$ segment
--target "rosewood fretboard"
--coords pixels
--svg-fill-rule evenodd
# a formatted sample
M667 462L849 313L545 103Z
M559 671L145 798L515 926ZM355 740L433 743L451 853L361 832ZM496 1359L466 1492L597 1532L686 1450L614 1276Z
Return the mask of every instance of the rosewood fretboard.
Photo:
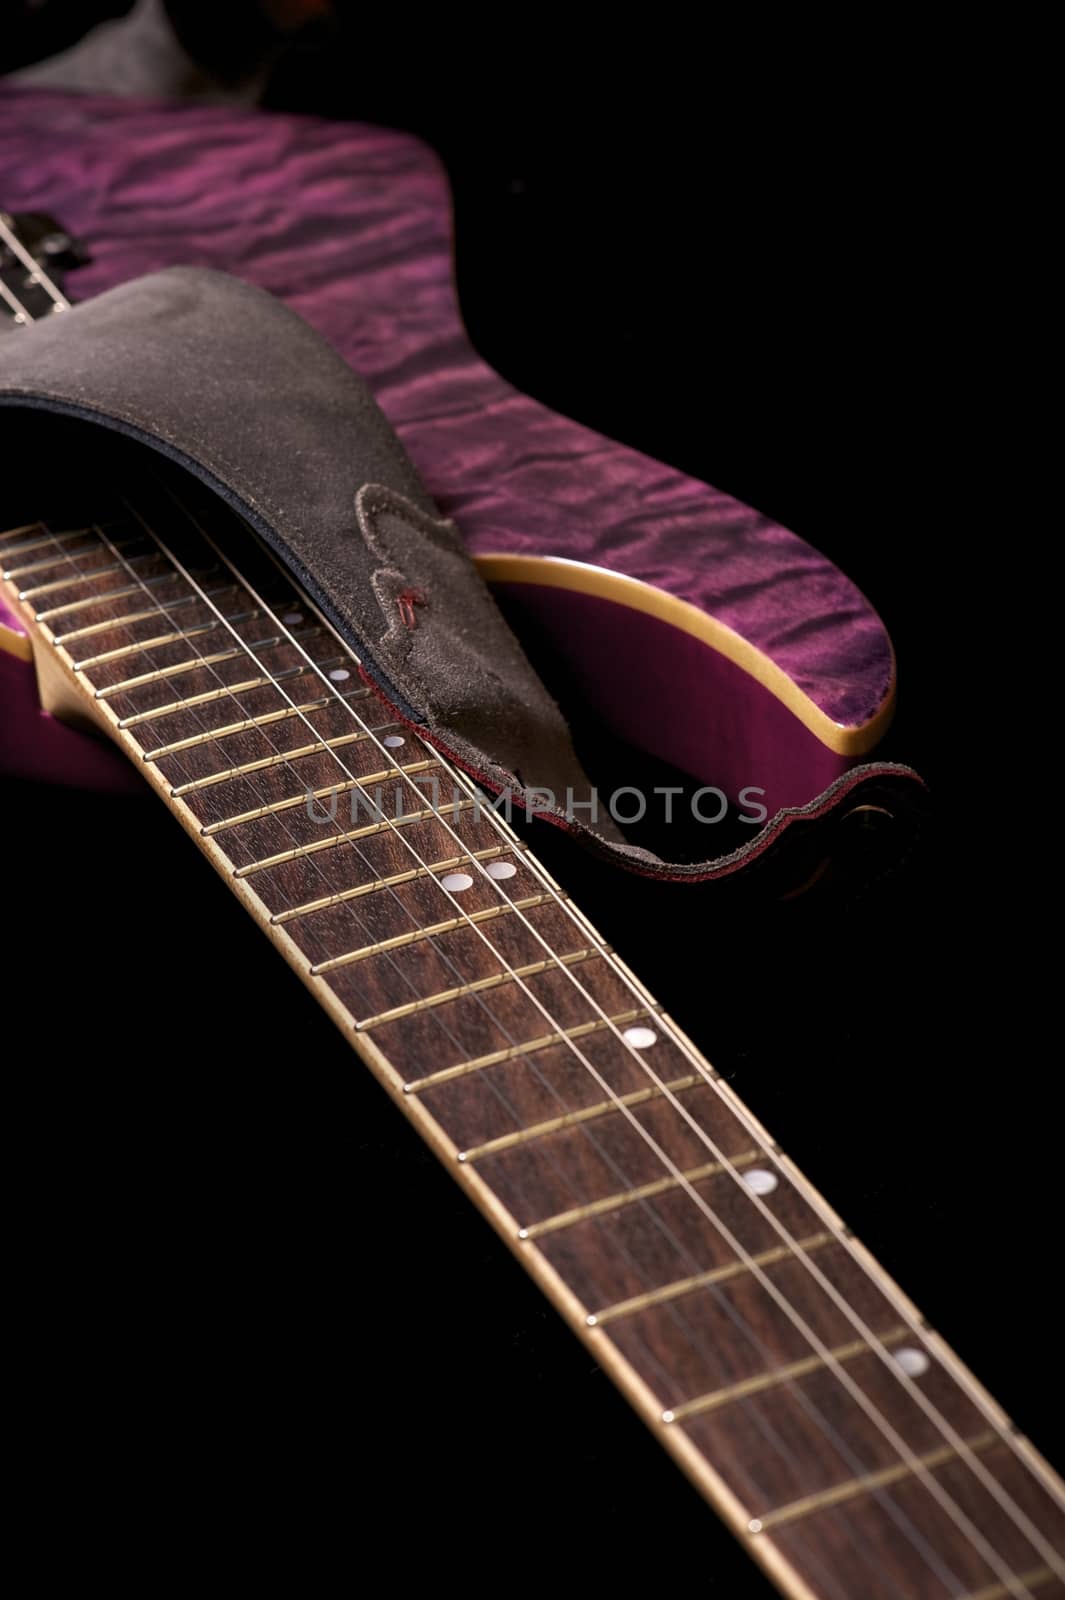
M27 622L49 700L98 722L119 742L369 1065L659 1437L786 1593L834 1600L1065 1595L1063 1487L621 962L477 790L392 716L361 679L356 658L219 505L157 482L125 497L79 484L78 511L45 505L0 535L4 591Z

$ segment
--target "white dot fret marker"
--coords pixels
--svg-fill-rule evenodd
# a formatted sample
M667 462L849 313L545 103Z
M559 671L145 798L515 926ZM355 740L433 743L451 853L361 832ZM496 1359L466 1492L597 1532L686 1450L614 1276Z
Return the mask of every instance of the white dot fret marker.
M928 1370L930 1363L928 1356L920 1349L913 1347L904 1347L894 1352L894 1360L903 1373L914 1378L921 1375Z
M286 624L298 624L303 621L303 617L301 613L297 611L291 611L283 614L282 619Z
M648 1049L657 1042L657 1034L650 1028L639 1026L635 1026L625 1029L622 1036L629 1045L636 1049Z
M486 868L488 875L495 879L500 880L508 879L516 875L517 869L513 863L506 861L492 861Z
M465 873L458 872L445 875L439 881L446 890L453 892L461 892L471 887L473 883L473 878Z
M337 668L330 670L329 675L330 679L335 682L341 682L347 680L350 676L350 670L343 668Z
M385 737L382 741L385 747L392 749L398 748L404 745L405 741L404 737L397 735L390 735Z
M744 1175L743 1181L754 1194L759 1195L769 1194L776 1189L779 1180L775 1174L768 1170L755 1168Z

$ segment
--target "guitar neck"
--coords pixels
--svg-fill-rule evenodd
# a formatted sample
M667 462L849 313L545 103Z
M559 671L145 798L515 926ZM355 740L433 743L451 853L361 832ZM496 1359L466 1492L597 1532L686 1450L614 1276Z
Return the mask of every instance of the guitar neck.
M786 1594L807 1597L1065 1595L1065 1488L589 922L485 796L375 696L354 653L222 505L174 481L145 480L128 499L79 483L79 510L42 504L0 534L3 597L30 633L46 705L100 728L122 748L401 1108L675 1459Z

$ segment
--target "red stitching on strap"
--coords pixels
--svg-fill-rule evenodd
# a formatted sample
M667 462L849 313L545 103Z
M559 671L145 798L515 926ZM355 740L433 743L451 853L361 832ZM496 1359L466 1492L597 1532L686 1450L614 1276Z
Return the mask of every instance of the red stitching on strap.
M427 598L423 590L415 588L408 588L400 593L397 599L401 620L407 628L413 630L418 623L414 607L427 605Z

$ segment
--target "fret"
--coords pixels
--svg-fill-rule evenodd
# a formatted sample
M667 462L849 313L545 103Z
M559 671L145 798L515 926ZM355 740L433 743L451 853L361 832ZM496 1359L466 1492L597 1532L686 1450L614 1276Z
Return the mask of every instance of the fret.
M155 763L172 788L189 794L226 784L199 819L210 823L242 808L249 796L257 801L281 797L286 787L268 791L261 782L249 786L242 782L257 770L300 762L293 770L301 788L308 789L322 776L357 776L366 759L400 761L399 750L411 742L405 737L398 744L387 709L375 700L357 709L347 699L313 694L319 683L302 681L294 685L287 699L282 689L264 688L191 710L140 736L146 748L144 759ZM328 757L330 750L349 751L352 744L368 745L353 763L350 753L309 764L308 757ZM374 735L393 740L383 752L368 749Z
M129 656L173 644L187 642L215 631L217 624L206 622L182 631L173 631L102 652L73 662L74 671L83 673ZM160 613L144 613L145 618L151 616L154 621ZM246 620L242 615L230 620Z
M921 1471L900 1470L898 1461L885 1465L891 1480L770 1524L768 1516L753 1517L755 1540L767 1538L808 1582L823 1569L849 1574L852 1587L866 1600L897 1600L901 1592L939 1600L985 1595L1024 1596L1033 1592L1024 1575L1049 1571L1055 1576L1035 1579L1039 1597L1065 1596L1065 1520L1037 1480L1003 1442L985 1429L965 1434L962 1443L971 1461L940 1441L918 1455ZM1030 1526L1030 1538L978 1478L972 1462L1009 1496Z
M587 1065L595 1055L630 1058L629 1046L608 1032L603 1019L629 1015L633 999L600 949L586 947L586 935L565 916L565 909L551 897L519 914L493 919L489 928L463 923L434 939L380 953L329 976L326 980L353 1017L377 1015L376 997L395 999L397 981L409 996L401 1015L374 1028L374 1041L389 1058L410 1061L406 1092L421 1096L459 1151L601 1099L609 1077L596 1083ZM635 1068L626 1087L647 1087L646 1077ZM432 1007L414 1003L443 991L444 997ZM551 931L560 925L565 941L551 940ZM526 966L536 969L519 980L516 975ZM611 1061L607 1072L620 1075L617 1062ZM563 957L580 957L578 970ZM528 954L543 952L538 962L528 962ZM558 1208L572 1201L573 1195L562 1197Z
M392 741L386 748L386 760L401 760L400 750L409 755L414 736L398 735L389 710L376 699L357 708L347 697L317 692L322 682L314 674L294 685L290 693L272 686L231 698L233 702L193 709L169 720L165 727L149 728L140 737L149 758L160 765L164 777L174 786L206 779L233 781L234 771L258 759L279 755L294 761L310 754L326 754L331 739L339 739L351 733L374 734ZM341 766L336 760L327 769L327 775ZM230 803L227 812L240 808Z
M903 1462L897 1465L853 1480L764 1513L751 1521L750 1532L760 1533L820 1510L841 1504L848 1500L894 1484L917 1470L913 1465ZM958 1451L946 1445L919 1458L919 1467L931 1471L957 1457ZM965 1446L975 1454L988 1449L996 1442L997 1436L988 1430L967 1441Z
M404 1085L406 1092L416 1093L427 1087L433 1087L537 1052L566 1041L582 1039L588 1035L630 1023L654 1014L646 1008L630 1009L612 1017L586 1022L572 1027L555 1031L439 1070ZM553 970L555 964L551 963L547 970Z
M417 928L345 953L311 967L311 976L318 977L342 967L351 965L383 952L403 948L471 924L479 924L542 904L552 897L543 894L487 908L441 921L429 926Z
M61 546L64 541L69 541L77 537L85 537L87 530L74 530L64 535L55 535L44 533L28 541L0 548L0 559L7 562L14 556L20 556L31 551L48 547L54 551L57 545ZM20 531L27 531L31 528L40 529L41 524L33 524ZM8 574L6 570L1 575L6 578ZM0 535L1 540L7 535ZM58 555L57 560L63 559Z
M99 560L100 564L85 571L75 571L56 581L54 586L58 588L69 582L82 582L93 572L118 570L122 564L113 562L112 552L103 547L98 537L91 530L70 535L70 550L53 550L49 556L15 567L5 567L0 574L4 580L13 582L34 573L73 567L76 562ZM52 584L45 584L19 593L19 599L27 599L50 588ZM77 545L76 540L84 541ZM139 540L128 542L144 542Z
M618 1187L609 1174L585 1171L586 1154L599 1145L618 1163L646 1161L646 1143L623 1120L606 1115L569 1133L559 1129L548 1141L511 1137L601 1104L610 1096L644 1095L648 1089L693 1075L693 1064L663 1033L651 1052L636 1051L609 1029L581 1036L577 1051L569 1044L552 1045L472 1074L427 1081L423 1075L519 1041L543 1037L550 1027L567 1028L629 1010L638 999L619 978L608 949L588 945L588 931L569 917L567 906L549 901L525 914L534 938L520 917L491 924L492 949L482 946L476 929L459 929L437 941L430 964L409 974L422 993L456 986L446 973L457 969L468 981L490 976L496 980L488 994L445 1003L427 1015L421 1010L373 1033L387 1055L419 1062L406 1081L420 1079L416 1093L460 1153L500 1140L505 1144L478 1157L478 1169L516 1215L538 1204L540 1216ZM696 1164L706 1156L703 1144L673 1126L679 1114L670 1109L667 1128L656 1126L681 1166ZM539 1197L539 1165L546 1158L581 1181L579 1191ZM727 1112L712 1124L725 1150L747 1149L751 1138ZM505 969L521 970L531 953L550 958L519 987ZM692 1114L704 1114L700 1082L677 1098ZM433 1015L440 1015L449 1033L446 1043L428 1027ZM359 995L341 992L346 1005L359 1016ZM654 1160L638 1177L649 1177L661 1170ZM388 973L370 974L384 988ZM572 969L564 957L580 957Z
M323 697L252 716L202 731L143 752L142 759L147 762L155 762L188 749L253 729L262 728L293 717L306 715L329 704L329 696ZM128 719L125 725L130 726L143 719L163 715L161 711L142 714L142 718ZM254 679L230 692L234 698L242 688L250 688L265 681ZM175 702L173 709L179 710L187 708L188 702ZM227 692L219 689L215 694L220 695Z
M336 894L329 894L328 899L329 902L336 902ZM497 853L497 849L500 846L493 846L493 850ZM262 809L258 807L260 806L256 806L256 812ZM460 861L465 858L456 858ZM332 790L334 786L331 786ZM225 821L222 818L221 821ZM327 898L322 898L325 899Z
M14 555L29 555L30 550L50 549L53 554L53 562L57 565L62 562L62 549L76 539L91 539L92 528L72 528L69 533L56 534L43 532L39 522L15 529L16 533L28 533L31 529L38 536L13 544L0 544L0 561L9 562ZM10 580L19 576L18 570L6 565L0 572L0 577ZM6 538L6 534L0 534L0 541Z
M1033 1592L1044 1589L1049 1582L1061 1582L1047 1566L1040 1566L1017 1575L1024 1588ZM962 1600L1009 1600L1011 1591L1005 1583L997 1582L975 1591L970 1591ZM1061 1591L1065 1594L1065 1583Z
M35 603L39 596L64 589L83 591L44 608L34 610L34 621L52 624L52 618L73 615L80 611L108 604L127 597L143 594L144 590L174 579L173 571L157 560L153 561L150 555L131 558L130 564L116 563L109 567L84 573L76 572L53 584L48 584L20 592L19 598L29 603ZM144 575L132 571L133 560L151 562L150 568Z
M221 628L227 623L233 625L249 622L262 616L259 609L245 606L219 620L194 596L187 600L175 601L165 606L153 606L53 637L53 643L73 656L70 646L73 640L93 639L96 645L104 643L103 635L115 634L117 641L74 663L76 671L83 671L142 652L158 650ZM187 603L191 612L180 620L183 625L174 626L168 614L171 610L183 608ZM137 637L134 631L147 622L152 629L165 628L163 633L147 632ZM219 597L229 593L240 604L244 597L229 589L214 591Z
M270 923L277 926L328 908L387 889L456 868L471 860L482 861L503 855L505 846L493 847L443 859L384 877L374 878L350 888L307 902L271 916ZM433 996L418 1005L440 1004L443 997ZM403 1014L409 1014L409 1008L403 1008ZM366 1028L367 1023L360 1023L360 1027Z
M650 1376L654 1357L672 1327L700 1328L704 1343L685 1346L672 1366L662 1412L706 1448L719 1448L750 1429L752 1418L761 1417L790 1436L810 1439L805 1399L829 1415L843 1414L851 1436L882 1456L886 1444L874 1430L866 1441L867 1419L859 1415L827 1353L847 1347L846 1368L857 1385L885 1406L916 1449L931 1447L937 1437L919 1403L902 1390L894 1360L885 1363L876 1348L894 1340L903 1324L896 1307L863 1279L845 1248L836 1242L822 1244L815 1257L827 1282L842 1287L862 1327L807 1270L801 1248L792 1248L757 1272L723 1240L718 1248L722 1259L733 1265L738 1259L748 1270L664 1305L653 1305L610 1324L610 1336ZM771 1237L774 1250L782 1244L779 1234L744 1224L738 1241L753 1260L763 1252L748 1243ZM956 1398L938 1364L924 1385L952 1408ZM806 1236L801 1203L792 1195L775 1208L783 1219L799 1205L800 1220L788 1230L796 1240ZM829 1483L840 1477L841 1467L831 1451L822 1453L818 1469ZM724 1181L707 1190L715 1214L725 1213L729 1202ZM951 1415L963 1430L981 1425L978 1413L966 1406ZM740 1408L713 1399L747 1384L752 1386ZM749 1488L755 1498L766 1498L766 1486L755 1480ZM786 1374L776 1386L766 1381L767 1372ZM751 1335L737 1341L735 1327L751 1329ZM816 1487L807 1471L799 1489ZM790 1369L804 1363L801 1384ZM781 1303L790 1306L793 1316L781 1318ZM732 1328L731 1349L719 1347ZM921 1342L912 1331L904 1343Z
M281 637L256 640L255 649L259 653L249 658L249 651L239 645L228 646L209 653L163 660L150 671L103 685L94 685L95 698L107 698L121 726L126 718L177 705L196 708L234 696L243 684L250 682L267 685L298 675L305 667L291 664L291 654ZM232 711L222 707L217 714L231 717ZM250 671L256 673L250 680L244 676ZM277 658L288 653L282 665Z
M870 1346L865 1339L857 1339L836 1347L826 1356L816 1354L757 1375L682 1404L663 1413L663 1420L670 1423L707 1412L812 1373L829 1360L842 1363L869 1352ZM889 1349L912 1335L905 1326L899 1326L883 1333L878 1342ZM787 1252L782 1252L773 1259L785 1259Z
M300 630L315 667L284 637L217 639L220 649L189 659L196 638L226 626L157 549L131 556L144 580L131 586L128 569L82 529L35 569L58 598L39 618L59 625L58 649L95 640L77 666L145 770L219 869L247 884L242 897L333 1014L510 1241L519 1244L605 1368L623 1375L648 1420L685 1463L710 1461L753 1539L781 1551L816 1592L816 1563L843 1576L863 1600L898 1600L901 1547L918 1564L899 1517L955 1560L956 1533L923 1480L942 1481L1015 1570L1045 1587L1056 1582L1053 1561L1003 1517L964 1459L975 1450L1040 1526L1058 1531L1052 1504L899 1301L854 1256L831 1215L788 1178L729 1095L549 882L497 817L482 814L437 756L422 760L416 731L398 731L412 762L377 745L393 714L364 686L334 695L318 674L355 665L326 627ZM922 1598L993 1600L1016 1591L966 1546L947 1586L930 1568ZM955 1436L949 1437L903 1383L897 1354L913 1343L932 1363L913 1383ZM241 584L227 584L235 629L269 624ZM4 541L5 561L33 559L47 544L30 524ZM406 805L430 777L441 780L444 803ZM363 790L387 787L375 815ZM470 882L446 891L439 879L454 872ZM163 631L174 606L189 627ZM497 862L516 870L498 881L486 869ZM299 598L276 609L312 612Z
M19 600L35 600L42 595L55 595L65 589L77 589L78 584L93 584L113 573L129 573L134 562L148 562L160 567L160 558L150 550L144 550L141 555L131 555L120 562L111 562L105 566L96 566L86 573L71 573L65 578L54 578L44 584L36 584L28 589L19 589ZM169 579L174 573L166 573Z
M556 966L570 967L599 956L602 952L593 948L586 948L567 954L553 957L479 979L451 989L441 991L360 1020L355 1024L359 1032L366 1032L378 1026L422 1013L468 995L480 994L513 981L538 975ZM464 1152L459 1155L460 1160L472 1159L477 1152Z
M63 590L72 586L85 583L91 574L76 572L61 579L45 582L19 591L18 598L22 601L35 601L39 596ZM17 569L9 569L2 574L5 580L15 580L39 571L52 570L61 563L54 558L40 560ZM91 571L100 575L123 571L122 562L114 562ZM66 559L68 565L73 563L74 556Z
M94 698L101 700L189 672L232 660L245 655L244 651L237 649L228 649L205 656L199 656L150 671L94 690ZM267 644L277 641L266 641Z
M935 1358L912 1386L934 1410L930 1413L901 1381L901 1352L923 1341L900 1321L897 1309L883 1298L864 1320L871 1336L867 1341L850 1316L827 1297L794 1256L762 1272L789 1308L786 1318L763 1282L748 1273L710 1295L642 1314L636 1327L626 1318L606 1331L647 1375L664 1403L663 1418L712 1459L721 1461L731 1489L755 1512L821 1493L947 1444L955 1445L989 1427L989 1421ZM816 1258L862 1295L868 1293L839 1247L825 1247ZM722 1396L719 1402L685 1408L688 1401L702 1402L711 1393ZM757 1452L748 1448L755 1437L766 1442ZM673 1352L667 1368L661 1360L667 1349Z
M665 1083L662 1088L654 1086L602 1101L578 1111L567 1112L524 1129L492 1139L481 1145L459 1152L458 1160L470 1162L537 1140L567 1128L576 1127L616 1112L621 1108L630 1109L644 1104L663 1092L678 1093L703 1083L702 1077L693 1074Z
M427 759L401 766L391 766L354 778L339 780L310 791L306 790L219 820L201 829L205 836L211 836L246 823L316 801L347 793L365 786L378 784L426 771L439 764L435 759ZM360 959L356 953L351 959Z
M158 605L132 612L78 628L65 633L53 635L53 644L68 651L71 642L123 627L127 627L145 621L159 622L165 614ZM103 659L139 648L149 649L174 639L192 635L172 631L162 639L149 639L127 647L124 651L111 652L98 658ZM194 603L196 597L191 595L170 603L167 610ZM80 666L75 670L85 670Z
M0 531L0 555L6 558L24 548L30 547L47 542L51 543L55 536L49 535L34 540L27 546L26 542L8 545L9 540L17 541L19 535L30 533L37 534L44 526L39 522L31 522Z
M597 1219L624 1207L671 1192L690 1184L694 1185L709 1177L721 1174L726 1170L719 1162L707 1162L681 1173L678 1177L670 1176L654 1180L638 1186L562 1212L520 1229L519 1237L523 1239L536 1239L591 1219ZM759 1151L752 1149L732 1157L732 1165L741 1168L750 1166L759 1159Z
M145 636L139 641L116 636L113 640L103 637L99 649L135 643L145 656L144 667L156 670L184 662L192 656L194 668L203 668L201 675L190 683L187 691L194 692L232 682L245 675L273 673L275 669L302 664L299 647L289 644L282 634L273 632L271 620L264 616L237 637L205 607L190 607L180 618L182 631L208 623L217 630L215 647L232 652L237 665L222 675L217 668L208 669L198 657L198 652L189 650L180 636L171 643L146 648L145 642L152 624L145 624ZM134 661L117 660L96 666L91 674L94 690L111 689L130 673ZM309 629L300 635L300 642L314 654L321 648L322 630ZM259 611L259 607L248 606L246 596L241 595L234 604L234 612ZM165 616L155 619L159 631L168 630ZM122 705L119 712L141 707Z
M582 1304L590 1310L643 1295L692 1275L742 1263L743 1259L687 1192L671 1187L659 1195L607 1216L592 1216L539 1239L539 1249ZM604 1330L649 1383L661 1384L654 1357L669 1329L703 1321L722 1343L724 1366L701 1357L679 1373L676 1385L661 1397L660 1412L709 1390L754 1374L769 1364L764 1353L730 1350L728 1306L757 1326L769 1319L780 1342L768 1344L772 1363L797 1360L810 1352L788 1323L778 1329L765 1289L747 1271L676 1302L636 1311ZM751 1259L785 1244L773 1224L751 1203L743 1185L724 1171L692 1184L701 1202L729 1231ZM784 1180L766 1200L766 1206L796 1240L823 1230L823 1218ZM803 1301L811 1315L817 1317L819 1336L830 1346L854 1337L853 1324L842 1319L821 1290ZM767 1269L773 1282L805 1291L809 1283L790 1247L779 1264ZM748 1131L738 1122L731 1127L727 1152L730 1161L754 1148ZM896 1325L899 1313L891 1308L866 1305L874 1332ZM818 1251L819 1263L842 1248L836 1244Z
M471 817L459 831L435 817L402 834L379 832L344 852L316 860L318 895L332 902L287 921L286 931L317 972L324 972L343 1003L356 1016L374 1014L382 1007L366 1001L366 985L380 976L375 953L383 940L424 929L442 929L428 942L416 939L414 951L405 948L410 941L386 947L388 972L409 966L419 974L413 999L503 971L510 963L496 955L498 928L489 940L471 914L501 910L509 918L511 904L542 905L543 884L529 869L520 850L506 857L514 873L502 883L489 875L495 856L477 861L477 851L499 849L499 836L486 824ZM446 1030L461 1039L462 1049L450 1052L445 1061L478 1055L502 1043L497 1029L484 1030L485 1002L471 1006L457 1001L447 1007ZM454 852L459 866L434 872L424 870L440 851ZM529 960L530 923L517 916L522 960ZM380 1046L387 1054L393 1046L390 1024L378 1028ZM349 895L347 890L381 882L382 893ZM425 1035L426 1049L440 1036L440 1024L434 1021ZM279 909L289 910L307 902L287 893ZM410 1050L423 1020L405 1033L404 1051ZM626 1005L627 993L613 990L610 998ZM322 831L303 815L299 826ZM551 946L531 952L539 956L552 954ZM273 882L267 892L273 902Z
M14 581L34 572L58 564L59 558L54 555L49 559L38 559L37 561L20 566L0 568L0 576L6 581ZM24 599L24 595L20 593L19 598Z
M511 1134L534 1130L538 1137L509 1139L479 1157L478 1170L512 1215L519 1218L529 1233L550 1232L599 1214L586 1208L595 1201L612 1210L619 1190L628 1189L647 1199L673 1188L678 1172L718 1173L724 1169L718 1155L745 1160L754 1149L750 1133L732 1117L720 1114L714 1087L677 1052L632 1050L623 1032L633 1022L660 1022L654 1007L619 1011L616 1003L634 998L620 988L604 993L599 984L588 982L589 993L610 1020L594 1019L589 1047L535 1056L525 1074L544 1079L536 1093L513 1067L504 1074L495 1065L490 1087L505 1092L512 1105ZM434 1109L449 1132L464 1131L472 1124L467 1102L484 1094L475 1083L458 1103L439 1095ZM568 1007L550 1007L570 1022L589 1016L590 1006L581 996L571 995ZM704 1117L717 1134L717 1149L709 1149L703 1133ZM695 1080L676 1092L666 1086L682 1075ZM552 1118L528 1114L532 1106L550 1106ZM565 987L557 975L552 999ZM557 1119L563 1125L545 1129L540 1125Z
M364 722L338 704L322 713L322 722L339 738L369 734L333 750L321 725L313 726L312 739L301 721L286 723L276 733L253 730L225 749L209 743L163 759L158 768L172 788L183 788L185 802L200 825L216 832L240 830L232 847L226 846L237 864L244 865L248 840L267 837L270 830L264 819L281 817L276 826L309 839L367 817L374 819L439 796L445 776L438 754L410 738L392 747L384 743L390 723L388 710L375 701L366 708ZM284 759L234 776L230 769L280 754ZM215 783L199 784L198 779L220 775Z
M730 1279L751 1270L747 1263L739 1259L731 1263L675 1282L602 1308L587 1317L588 1326L601 1326L639 1311L683 1297L699 1289L726 1282ZM789 1258L793 1252L790 1246L783 1245L760 1252L752 1258L753 1264L760 1267L770 1266ZM797 1240L797 1249L807 1254L833 1241L834 1236L826 1232L820 1232Z
M289 668L267 676L259 675L212 689L181 699L170 701L118 719L117 726L123 730L138 727L191 710L196 711L225 698L237 698L261 689L267 689L273 693L274 686L312 672L311 668L304 665ZM358 688L343 696L348 701L364 699L371 693L368 689ZM341 658L320 664L327 667L338 662ZM141 750L142 759L147 759L149 752ZM284 713L289 714L290 710L286 705Z
M504 1003L495 994L469 993L479 979L498 976L505 964L518 967L529 962L529 941L544 917L565 916L530 875L526 895L520 875L508 881L508 890L528 908L515 917L507 902L495 899L493 880L486 878L480 909L492 912L487 931L469 890L457 897L476 917L472 923L457 915L442 924L440 911L452 909L434 876L422 874L381 894L366 895L289 922L286 927L314 967L358 946L366 955L326 974L324 980L353 1019L374 1017L396 1008L402 1015L381 1021L374 1029L375 1040L387 1055L425 1060L427 1065L454 1063L509 1042L544 1033L545 1022L525 994ZM458 841L463 850L498 849L499 834L469 811L442 819L430 810L408 820L402 832L387 822L348 850L324 849L313 859L331 870L320 887L329 894L387 876L389 864L409 874L414 858L403 848L402 837L412 836L423 861L434 861L433 850L456 848L449 829L461 830ZM303 864L287 862L269 871L261 882L267 908L276 913L303 903L309 886L297 875ZM571 953L576 940L570 937L567 945L535 949L536 957ZM414 1004L443 991L448 993L433 1007ZM398 939L392 931L409 919L409 931ZM591 1014L586 1010L569 1020L578 1021Z
M331 750L344 748L373 738L375 730L356 731L282 751L190 781L171 789L174 796L183 796L228 781L319 753L324 749ZM376 778L372 774L365 782L381 781L392 773L387 771ZM284 803L278 803L271 809L281 809ZM214 824L216 830L228 824ZM328 795L333 791L328 788L324 793ZM404 767L403 771L416 770Z
M146 579L142 582L103 591L44 610L35 612L34 620L54 627L54 618L68 617L80 612L118 600L141 594L145 588L153 588L173 579L172 574L166 573L162 577ZM167 611L186 602L186 596L165 602Z
M167 667L190 656L181 646L184 633L204 622L217 630L216 648L241 648L262 667L261 652L287 650L289 662L296 658L297 651L280 632L270 632L274 624L258 605L250 605L244 590L225 583L211 591L214 605L205 605L196 594L178 618L171 618L169 598L149 597L156 610L145 610L138 616L117 616L108 609L94 629L94 651L105 651L117 645L140 645L146 667ZM93 688L109 688L131 672L127 663L101 661L93 670ZM169 630L179 635L176 643L149 646L149 638L159 630ZM300 642L314 650L321 637L321 629L306 629L296 635ZM69 634L65 643L63 647L69 649Z
M241 879L298 861L318 853L374 836L388 833L397 828L405 828L419 822L440 817L453 817L473 809L474 801L463 800L445 804L438 808L429 807L394 818L386 819L343 832L337 835L284 851L263 860L255 861L234 870L233 877Z
M225 837L222 843L238 864L263 861L272 840L284 845L284 859L264 866L254 887L270 916L281 916L320 898L327 901L372 881L411 871L453 854L466 856L507 843L476 804L464 800L461 789L444 788L442 769L434 768L429 774L340 797L335 808L328 802L321 817L309 818L305 809L260 821ZM289 919L285 930L312 964L409 926L434 923L453 903L445 900L437 876L420 873L378 906L368 901L345 910L343 900ZM475 881L458 897L463 910L493 904L502 898L494 879L485 876L489 857L484 868L476 864L467 874ZM513 845L507 858L518 869L506 881L507 899L542 888L542 883L525 865L523 846ZM352 991L345 1000L357 1015L373 1015L385 1006L365 1003ZM293 866L290 851L312 841L319 849ZM451 970L439 983L421 985L422 994L450 987L456 981ZM471 977L498 970L481 966ZM352 935L356 926L366 930L365 937Z

